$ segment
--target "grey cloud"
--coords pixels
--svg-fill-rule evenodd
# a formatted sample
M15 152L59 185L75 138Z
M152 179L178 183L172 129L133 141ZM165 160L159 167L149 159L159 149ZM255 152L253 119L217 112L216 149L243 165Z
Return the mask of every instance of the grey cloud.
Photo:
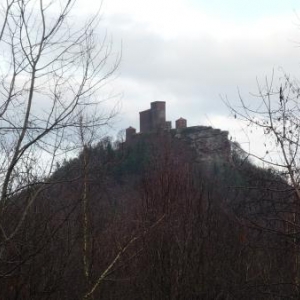
M123 105L125 119L122 125L138 117L138 110L147 108L150 101L159 100L164 100L168 102L167 111L170 118L175 119L182 114L189 119L201 122L209 114L228 114L227 109L221 100L219 95L227 95L233 102L238 99L237 86L245 96L249 98L249 92L257 91L256 82L256 76L264 81L264 77L271 74L273 69L277 71L282 67L290 72L298 72L298 66L295 62L296 52L294 46L287 38L275 37L269 40L244 38L237 40L216 40L208 35L195 39L184 38L173 40L167 40L149 30L145 24L135 24L129 18L116 16L111 19L110 28L115 39L121 38L123 42L123 57L119 72L120 76L118 80L124 92ZM135 107L137 111L133 113ZM137 121L134 125L138 126Z

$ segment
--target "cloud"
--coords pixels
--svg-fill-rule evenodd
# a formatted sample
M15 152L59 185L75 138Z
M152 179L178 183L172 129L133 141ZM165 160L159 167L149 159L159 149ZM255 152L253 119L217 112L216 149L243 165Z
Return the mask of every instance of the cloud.
M282 15L278 9L272 16L266 8L254 17L255 9L251 13L251 17L239 18L234 18L232 14L225 15L218 12L207 9L204 3L198 6L192 5L192 1L173 1L169 0L151 1L132 0L128 1L112 0L104 2L103 13L103 26L107 28L117 45L122 39L122 62L118 71L119 75L114 84L116 90L122 92L122 111L119 124L115 127L124 128L130 125L138 127L138 111L148 108L150 101L162 100L167 101L167 117L173 121L181 116L188 119L190 125L195 125L219 118L227 119L228 111L222 101L220 95L227 96L234 104L238 99L238 87L245 99L251 101L250 92L254 93L257 89L257 81L264 82L266 76L270 77L275 70L275 84L283 74L282 69L290 74L297 74L299 70L299 50L295 41L300 40L294 12L285 10Z

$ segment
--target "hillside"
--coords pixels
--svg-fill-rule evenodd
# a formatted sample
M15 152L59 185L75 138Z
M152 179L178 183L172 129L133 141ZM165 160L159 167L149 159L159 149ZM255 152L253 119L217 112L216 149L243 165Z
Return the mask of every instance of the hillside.
M293 270L295 258L295 230L285 225L292 216L289 209L293 204L293 195L284 179L274 171L258 168L242 157L234 147L224 154L218 146L214 154L212 146L225 145L228 151L230 144L221 131L210 128L198 127L177 131L141 134L129 143L120 143L115 148L107 138L92 147L86 147L78 157L64 163L54 174L29 210L22 228L15 237L9 252L10 264L1 264L2 272L9 274L5 283L0 287L2 299L94 299L121 299L283 299L294 298L298 294L294 284L298 273ZM13 202L5 218L14 226L12 215L17 215L38 187L33 187L30 191L21 193ZM216 133L222 144L211 140L212 133Z

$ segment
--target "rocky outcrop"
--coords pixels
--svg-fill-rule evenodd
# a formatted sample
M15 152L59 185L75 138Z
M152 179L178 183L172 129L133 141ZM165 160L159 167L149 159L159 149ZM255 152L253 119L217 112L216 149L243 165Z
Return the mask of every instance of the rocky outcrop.
M228 139L228 131L222 131L219 129L213 129L212 127L200 126L195 126L174 130L173 133L174 137L181 140L195 150L197 154L196 160L200 162L204 161L209 162L220 158L227 161L230 161L231 154L231 150L230 143Z

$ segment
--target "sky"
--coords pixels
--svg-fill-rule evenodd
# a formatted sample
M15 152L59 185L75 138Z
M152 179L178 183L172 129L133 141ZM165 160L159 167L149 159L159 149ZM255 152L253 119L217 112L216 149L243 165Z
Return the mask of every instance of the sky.
M114 80L109 85L120 101L118 116L113 124L112 133L131 126L139 130L139 111L147 109L152 101L167 101L167 119L173 123L180 117L187 118L189 126L206 125L230 131L230 136L242 144L247 143L240 128L221 99L226 97L234 106L238 104L238 90L245 101L251 101L251 94L257 92L257 82L262 82L274 74L274 84L279 86L279 79L286 73L293 77L297 77L299 73L300 53L300 17L300 0L290 0L137 0L104 0L101 10L102 16L102 26L112 38L114 51L122 51L122 59ZM96 8L93 0L86 0L80 12L89 14Z

